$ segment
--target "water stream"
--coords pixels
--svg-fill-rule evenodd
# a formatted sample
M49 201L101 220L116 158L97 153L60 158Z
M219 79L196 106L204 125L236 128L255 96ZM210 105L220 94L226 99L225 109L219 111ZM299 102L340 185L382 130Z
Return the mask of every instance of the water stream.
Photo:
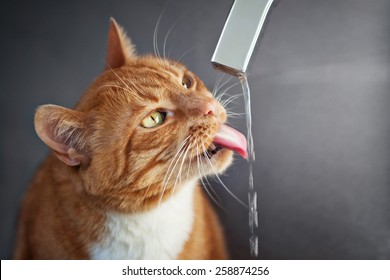
M250 249L250 253L252 257L258 257L258 236L256 232L258 227L258 221L257 198L257 193L254 188L253 173L253 166L255 159L255 154L253 141L252 130L252 123L250 90L247 78L245 74L239 76L243 91L245 105L246 121L247 131L248 151L249 173L249 185L248 196L249 218L249 230L250 236L249 241Z

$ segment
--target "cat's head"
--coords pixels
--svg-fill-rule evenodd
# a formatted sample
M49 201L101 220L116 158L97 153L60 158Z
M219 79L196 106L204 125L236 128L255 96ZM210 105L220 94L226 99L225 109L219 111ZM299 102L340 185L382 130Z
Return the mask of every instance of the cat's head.
M137 56L134 47L121 28L111 19L105 70L94 82L82 97L75 109L69 109L53 105L40 106L36 112L35 123L37 134L55 153L59 159L78 175L83 188L89 194L107 198L116 207L132 210L155 201L177 189L185 182L225 170L232 160L232 150L246 157L246 141L243 135L224 124L227 118L226 110L215 99L199 78L180 63L154 56Z

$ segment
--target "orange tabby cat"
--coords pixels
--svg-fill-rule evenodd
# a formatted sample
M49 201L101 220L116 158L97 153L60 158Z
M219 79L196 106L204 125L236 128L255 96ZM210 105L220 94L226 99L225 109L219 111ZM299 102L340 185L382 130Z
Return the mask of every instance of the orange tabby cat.
M21 209L18 235L14 258L20 259L223 259L227 257L222 230L217 218L197 181L201 177L216 172L222 172L231 162L233 150L246 157L246 140L242 134L223 124L227 117L225 109L213 97L198 77L176 62L152 56L137 56L132 44L115 21L111 19L105 71L98 77L82 97L74 110L52 105L39 106L35 116L35 126L38 136L53 150L38 171L26 195Z

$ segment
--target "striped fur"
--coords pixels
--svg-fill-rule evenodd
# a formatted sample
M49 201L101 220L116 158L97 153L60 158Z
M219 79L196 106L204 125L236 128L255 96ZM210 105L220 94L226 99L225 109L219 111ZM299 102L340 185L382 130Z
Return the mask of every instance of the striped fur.
M225 109L213 97L198 77L179 63L153 56L136 56L133 45L113 19L110 26L106 68L85 93L74 110L52 105L45 105L38 108L35 118L35 125L38 136L53 150L38 171L28 190L21 209L18 235L14 257L18 259L78 259L101 258L167 258L194 259L219 259L227 257L222 231L216 216L203 192L196 183L191 192L186 189L200 178L214 171L221 172L231 163L232 152L224 149L211 159L214 168L208 167L208 158L203 156L211 144L220 123L224 123L227 117ZM124 223L132 232L147 231L146 226L142 228L143 218L147 225L153 218L155 223L164 223L161 228L176 227L165 223L170 220L180 223L175 231L161 230L173 236L159 236L145 232L145 237L150 238L149 244L160 244L164 239L173 241L177 237L180 242L171 246L169 253L164 255L163 246L148 247L147 254L142 252L144 247L120 225ZM155 110L167 111L167 117L161 126L149 129L139 126L142 120ZM180 198L181 193L189 194L186 212L188 217L193 217L193 222L181 220L173 216L183 214L166 208L177 202L185 203ZM131 245L131 253L122 254L117 241L112 249L108 241L117 236ZM183 76L191 80L191 87L185 88L182 84ZM155 214L160 212L173 217Z

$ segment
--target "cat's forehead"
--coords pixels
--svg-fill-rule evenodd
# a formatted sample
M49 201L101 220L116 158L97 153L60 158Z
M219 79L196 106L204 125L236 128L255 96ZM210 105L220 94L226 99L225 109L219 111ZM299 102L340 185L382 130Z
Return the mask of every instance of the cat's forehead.
M190 96L190 92L198 92L197 96L209 95L209 92L203 83L194 73L190 71L183 65L175 61L153 57L142 57L135 60L129 61L120 68L108 69L97 79L92 87L80 103L79 107L85 109L96 107L107 107L107 104L119 103L128 109L132 108L136 110L152 104L159 104L162 106L168 104L178 104L178 100L183 96Z
M147 56L139 59L135 62L127 64L129 68L134 68L134 70L138 70L147 72L151 75L159 73L174 77L181 78L185 73L189 71L185 66L175 61L153 57L151 56Z
M171 60L153 57L154 56L146 56L133 61L128 62L122 69L119 75L123 75L125 82L132 86L136 86L144 88L145 90L149 88L166 88L173 89L176 87L182 88L183 77L191 79L196 90L205 90L205 87L202 81L191 71L182 64L178 62Z

